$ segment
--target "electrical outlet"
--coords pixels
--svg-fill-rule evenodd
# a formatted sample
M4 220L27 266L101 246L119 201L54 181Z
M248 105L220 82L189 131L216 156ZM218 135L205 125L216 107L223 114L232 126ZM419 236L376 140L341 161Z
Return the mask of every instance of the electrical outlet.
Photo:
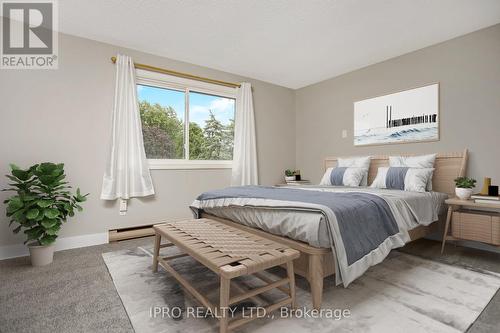
M126 215L127 211L127 200L125 199L120 199L120 204L119 211L120 215Z
M342 138L347 138L347 130L343 129L345 130L342 130Z

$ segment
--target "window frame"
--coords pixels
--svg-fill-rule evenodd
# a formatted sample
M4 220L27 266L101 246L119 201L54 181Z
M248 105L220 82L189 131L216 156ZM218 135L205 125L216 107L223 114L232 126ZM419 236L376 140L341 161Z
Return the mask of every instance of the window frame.
M136 69L136 85L143 85L173 90L180 91L185 93L184 128L184 159L148 159L149 169L156 170L209 169L231 169L233 164L233 160L189 160L189 91L193 92L218 96L235 100L235 118L236 116L236 104L237 88L228 87L199 81L198 81L140 69Z

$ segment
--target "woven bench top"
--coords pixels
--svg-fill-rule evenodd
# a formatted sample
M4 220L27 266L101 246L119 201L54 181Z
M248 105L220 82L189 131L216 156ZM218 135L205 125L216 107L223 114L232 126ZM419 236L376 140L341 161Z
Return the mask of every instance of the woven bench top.
M286 246L211 219L194 219L173 222L154 226L155 232L166 238L171 242L217 274L221 274L229 278L254 273L265 269L283 264L299 257L299 252Z

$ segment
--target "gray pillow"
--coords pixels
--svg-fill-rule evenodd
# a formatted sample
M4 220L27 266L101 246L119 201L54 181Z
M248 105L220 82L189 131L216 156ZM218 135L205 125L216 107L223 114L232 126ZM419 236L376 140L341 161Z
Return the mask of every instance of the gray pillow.
M399 167L422 168L434 168L435 161L437 154L427 154L429 155L409 156L389 156L389 167ZM426 191L432 191L432 173L426 185Z
M367 186L368 184L368 172L370 165L371 161L371 157L369 156L363 156L359 157L337 158L337 167L354 167L361 168L365 169L365 173L361 182L360 186Z
M322 178L320 185L331 186L340 186L359 187L365 173L365 168L347 167L338 167L336 168L328 168Z
M433 168L420 168L398 167L380 167L378 170L377 175L371 186L372 188L395 189L407 191L422 192L426 192L426 186L434 170Z

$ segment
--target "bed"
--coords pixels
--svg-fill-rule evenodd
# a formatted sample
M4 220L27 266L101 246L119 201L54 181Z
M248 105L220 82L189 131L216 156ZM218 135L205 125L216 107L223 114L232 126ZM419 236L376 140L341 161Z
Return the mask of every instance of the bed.
M313 306L319 310L321 303L324 277L335 275L338 284L343 282L345 287L362 274L365 270L383 260L390 250L402 246L408 242L437 231L441 223L434 223L443 219L444 199L454 193L454 178L466 174L467 150L461 153L437 154L433 179L433 192L419 193L394 190L380 190L368 188L319 187L311 186L290 189L258 187L232 188L203 194L193 203L192 208L198 217L207 217L285 244L301 252L301 256L295 262L295 272L306 278L310 284ZM379 204L378 210L373 218L369 215L359 215L363 209L357 209L364 203L369 206L377 204L377 199L390 208L397 229L390 233L391 225L385 222L383 205ZM388 165L388 156L373 156L367 178L370 184L373 180L379 167ZM347 223L341 224L343 212L330 213L329 208L316 204L323 203L327 207L332 200L336 203L330 207L335 211L335 206L345 206L355 213ZM325 158L324 169L337 166L337 158ZM359 237L353 242L342 243L342 238ZM382 232L387 232L387 236L379 236ZM378 236L382 240L375 241ZM358 250L363 253L357 255Z

